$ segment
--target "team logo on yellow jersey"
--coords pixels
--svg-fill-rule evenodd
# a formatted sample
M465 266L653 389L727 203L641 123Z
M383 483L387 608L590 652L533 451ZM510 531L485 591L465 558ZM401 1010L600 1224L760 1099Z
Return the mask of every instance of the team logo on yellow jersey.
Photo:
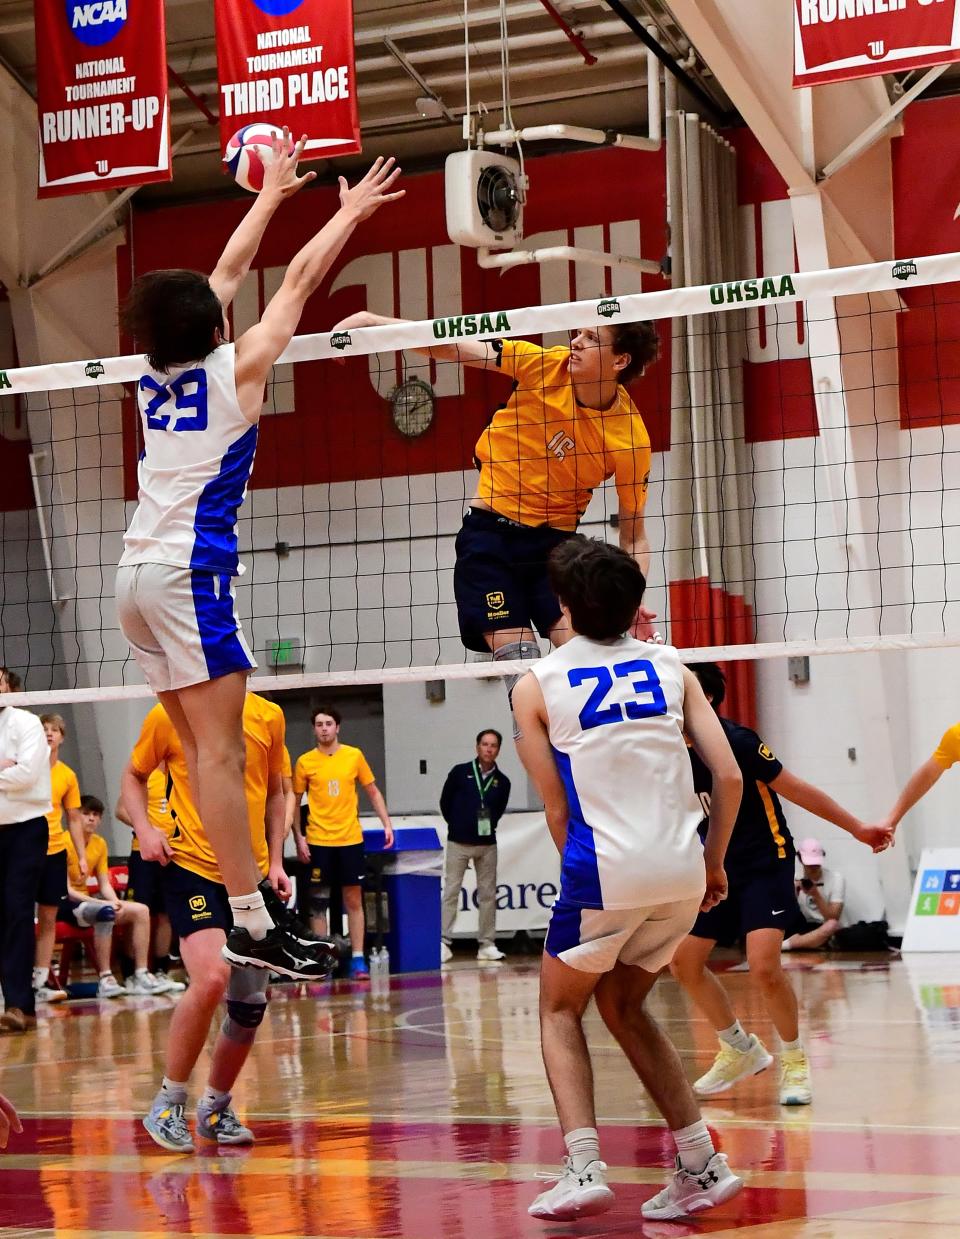
M201 912L205 910L207 905L206 898L201 895L189 898L189 906L193 912Z

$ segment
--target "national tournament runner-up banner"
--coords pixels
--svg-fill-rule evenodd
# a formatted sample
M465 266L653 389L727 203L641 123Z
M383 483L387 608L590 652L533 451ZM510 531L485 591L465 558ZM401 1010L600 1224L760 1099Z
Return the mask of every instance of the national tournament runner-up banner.
M43 198L166 180L172 178L163 0L35 0L39 149L39 197Z
M802 87L944 63L960 59L960 0L795 0L795 58L794 87Z
M244 125L260 120L288 126L295 138L308 134L304 158L355 153L361 149L354 62L352 0L214 0L220 101L221 146Z

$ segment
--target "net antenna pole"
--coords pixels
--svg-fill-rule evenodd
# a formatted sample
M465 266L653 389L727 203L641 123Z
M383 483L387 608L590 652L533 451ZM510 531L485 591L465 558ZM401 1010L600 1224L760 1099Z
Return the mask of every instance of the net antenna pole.
M36 514L51 601L55 607L63 607L74 595L58 593L55 577L46 514L46 504L41 493L40 480L38 466L45 466L50 457L46 449L30 453L28 458L32 486L36 508Z

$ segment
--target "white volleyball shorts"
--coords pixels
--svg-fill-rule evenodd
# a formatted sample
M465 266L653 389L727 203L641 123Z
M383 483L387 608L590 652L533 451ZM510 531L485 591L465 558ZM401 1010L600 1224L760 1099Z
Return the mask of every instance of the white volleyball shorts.
M236 671L250 672L257 665L245 640L237 613L231 576L156 563L120 566L116 579L116 602L120 626L143 673L154 692L175 690L210 681Z
M646 907L619 909L591 909L565 902L561 893L553 908L545 944L547 953L579 971L601 974L612 970L618 961L656 973L670 963L677 948L690 931L699 912L702 896Z

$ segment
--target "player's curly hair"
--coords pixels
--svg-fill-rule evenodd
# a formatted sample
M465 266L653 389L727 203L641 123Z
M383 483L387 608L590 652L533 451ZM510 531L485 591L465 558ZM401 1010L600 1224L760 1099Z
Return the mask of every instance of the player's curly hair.
M619 547L575 534L555 548L548 561L548 576L553 591L570 612L573 627L576 633L594 640L611 640L621 636L630 628L642 599L646 584L644 576L635 559Z
M612 325L612 341L614 349L621 353L629 353L631 360L618 375L618 382L626 386L641 375L646 367L658 359L661 351L660 339L653 322L647 321L621 323Z
M200 361L214 351L218 344L217 331L226 334L223 307L207 276L200 272L186 269L161 269L143 275L134 282L121 310L121 326L145 353L150 366L161 373L192 361Z

